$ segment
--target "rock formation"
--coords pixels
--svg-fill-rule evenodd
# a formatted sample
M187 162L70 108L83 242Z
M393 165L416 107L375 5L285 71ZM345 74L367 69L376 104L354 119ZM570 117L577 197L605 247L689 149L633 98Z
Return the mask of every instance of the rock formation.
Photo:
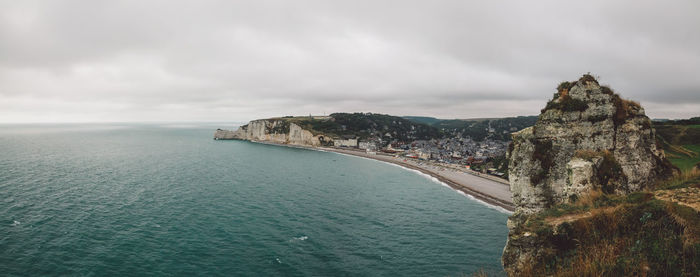
M217 129L214 135L214 139L234 139L256 141L261 141L274 143L300 145L307 146L317 146L325 144L332 140L321 135L314 135L311 131L306 130L294 123L283 119L264 119L251 121L247 124L240 127L235 131Z
M512 195L516 210L508 222L510 233L503 257L504 268L511 275L516 274L523 264L537 258L537 236L528 232L521 233L520 228L525 217L556 205L573 202L595 189L610 194L625 194L653 187L658 179L672 174L673 166L665 159L663 151L657 147L650 119L644 114L644 110L638 103L622 99L608 88L600 85L591 75L584 75L579 81L562 83L554 97L543 110L534 126L513 134L513 142L509 149L509 178Z

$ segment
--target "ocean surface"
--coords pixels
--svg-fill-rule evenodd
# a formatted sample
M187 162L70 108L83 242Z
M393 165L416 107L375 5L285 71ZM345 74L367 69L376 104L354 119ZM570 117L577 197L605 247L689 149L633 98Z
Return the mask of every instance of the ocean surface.
M387 163L339 154L237 141L216 141L211 138L216 127L231 127L220 124L0 125L0 276L7 276L399 276L468 276L481 269L495 276L503 274L499 259L507 237L506 214L469 198L425 176Z

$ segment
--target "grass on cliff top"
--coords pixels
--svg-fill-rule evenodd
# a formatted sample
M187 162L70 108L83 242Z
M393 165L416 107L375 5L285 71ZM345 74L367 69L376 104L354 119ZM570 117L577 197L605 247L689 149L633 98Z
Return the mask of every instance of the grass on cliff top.
M556 89L557 91L552 98L541 111L543 113L548 110L559 110L565 112L573 112L575 111L582 112L588 109L588 103L582 100L574 99L569 96L569 91L579 82L585 84L590 82L591 83L599 84L595 77L590 74L585 74L577 81L566 81L559 84ZM641 110L641 105L637 102L621 98L621 97L610 88L606 86L600 86L602 92L612 96L612 102L616 109L613 119L616 126L623 124L627 119L635 115L640 108Z
M671 179L663 182L659 184L657 184L656 189L661 190L675 189L691 187L700 187L700 169L695 169L685 171Z
M700 162L700 145L671 145L666 152L668 158L671 163L676 166L680 169L685 172L689 171L696 167Z
M571 204L562 204L528 217L520 233L529 232L544 239L545 245L539 249L541 258L528 264L520 276L700 276L700 213L692 208L675 203L656 199L652 192L636 192L625 196L606 194L596 191L587 196L583 197ZM700 170L692 170L658 185L658 189L677 189L691 186L700 187Z

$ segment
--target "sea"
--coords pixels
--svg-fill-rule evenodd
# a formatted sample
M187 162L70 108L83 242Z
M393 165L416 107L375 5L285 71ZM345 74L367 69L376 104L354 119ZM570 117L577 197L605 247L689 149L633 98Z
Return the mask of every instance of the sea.
M0 125L0 276L469 276L480 271L496 277L503 275L500 259L507 235L507 213L458 192L425 175L384 162L334 153L240 141L212 140L215 128L235 128L229 123L113 124L56 124Z

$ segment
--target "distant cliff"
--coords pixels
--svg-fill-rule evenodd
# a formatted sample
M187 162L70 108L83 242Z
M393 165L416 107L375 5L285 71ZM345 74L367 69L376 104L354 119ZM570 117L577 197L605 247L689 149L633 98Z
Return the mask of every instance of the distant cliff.
M311 146L318 146L326 144L333 140L321 134L315 135L310 131L304 129L298 125L285 119L263 119L252 121L245 125L241 126L236 131L217 129L214 135L214 139L233 139L270 142L274 143L298 145Z
M657 144L651 122L638 103L623 99L609 88L601 85L590 75L584 75L580 80L560 84L557 92L543 110L534 126L513 134L513 142L509 148L509 179L516 211L508 220L509 235L503 256L503 266L510 276L569 275L603 274L607 269L610 275L643 275L663 272L664 268L648 265L669 264L678 253L691 264L678 270L682 272L694 272L700 265L692 265L700 260L700 244L691 240L686 253L674 244L688 238L696 239L697 211L658 199L650 192L672 176L678 169L670 164ZM675 241L667 241L654 232L667 232ZM668 223L687 224L688 228L676 228ZM652 248L663 253L644 252Z
M291 116L267 119L254 120L234 131L218 129L214 135L214 139L237 139L278 143L315 146L324 145L330 145L334 142L339 145L357 144L358 139L375 142L385 145L392 141L400 141L409 142L415 140L424 140L444 137L442 133L437 129L426 124L416 123L400 117L380 114L366 113L335 113L328 116L301 116L295 117Z

